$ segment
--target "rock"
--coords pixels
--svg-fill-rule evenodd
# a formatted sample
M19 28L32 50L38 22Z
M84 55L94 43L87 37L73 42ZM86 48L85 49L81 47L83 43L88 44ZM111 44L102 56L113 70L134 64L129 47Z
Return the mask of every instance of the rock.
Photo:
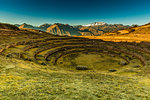
M79 70L88 70L88 67L86 66L77 66L76 69Z
M7 57L11 57L12 58L19 57L20 54L16 53L10 53L5 56Z
M110 55L111 57L115 57L115 55L111 54Z
M12 54L8 54L8 55L5 56L7 57L12 57Z
M60 64L63 64L63 62L60 62Z
M131 67L136 68L140 67L140 65L134 65Z
M46 63L42 62L41 65L46 65Z
M46 61L50 61L50 59L46 59Z
M37 57L43 57L43 55L37 55Z
M115 72L118 71L114 69L110 69L109 72Z
M129 60L133 60L133 58L132 57L128 57Z
M121 60L120 65L127 65L128 63L124 61L122 61Z
M32 59L28 59L28 61L32 61Z

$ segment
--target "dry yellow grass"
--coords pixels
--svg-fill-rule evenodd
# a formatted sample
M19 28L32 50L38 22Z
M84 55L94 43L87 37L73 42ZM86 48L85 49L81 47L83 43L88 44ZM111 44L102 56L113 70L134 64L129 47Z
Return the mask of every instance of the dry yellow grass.
M144 41L146 42L150 42L150 34L147 35L143 36L144 37L140 36L136 36L135 38L134 34L132 37L132 35L128 36L80 36L83 37L91 39L101 39L105 41L109 41L118 42L138 42L136 43Z
M91 39L101 39L105 41L121 42L140 42L144 41L146 42L150 42L150 25L148 24L146 25L141 26L137 27L134 27L128 30L121 30L117 32L111 33L106 33L100 36L81 36L79 37L83 37ZM129 32L129 30L132 30L133 28L134 30L133 32Z

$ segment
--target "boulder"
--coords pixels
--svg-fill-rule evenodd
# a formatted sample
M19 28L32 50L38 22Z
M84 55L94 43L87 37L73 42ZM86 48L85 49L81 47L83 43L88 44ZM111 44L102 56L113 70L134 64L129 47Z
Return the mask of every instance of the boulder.
M32 61L33 60L29 58L28 61Z
M126 65L129 64L125 61L122 61L118 64L122 65Z
M12 58L19 57L21 55L18 53L10 53L5 56L7 57L11 57Z
M42 62L41 65L46 65L46 63Z
M114 69L110 69L109 72L115 72L118 71Z
M140 65L134 65L131 67L136 68L140 67Z
M12 57L12 54L10 53L5 56L7 57Z
M88 70L88 67L86 66L77 66L76 69L79 70Z

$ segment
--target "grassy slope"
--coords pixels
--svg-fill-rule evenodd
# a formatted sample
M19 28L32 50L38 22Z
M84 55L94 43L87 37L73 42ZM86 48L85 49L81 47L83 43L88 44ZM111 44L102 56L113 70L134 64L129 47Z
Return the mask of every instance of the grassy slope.
M0 81L1 79L0 86L1 84L0 90L0 94L1 100L9 100L26 99L24 100L35 99L41 100L45 99L54 100L54 99L59 100L95 100L99 99L100 100L109 99L113 100L126 99L134 99L138 100L145 99L150 99L150 93L147 91L150 91L149 83L150 79L148 77L144 77L148 74L144 73L137 73L140 71L145 71L149 69L141 68L135 68L137 69L132 68L132 69L127 66L126 67L128 68L117 68L118 72L111 73L107 70L101 71L102 70L97 70L93 67L92 66L93 70L81 71L76 71L76 70L72 68L71 70L66 70L66 68L53 66L41 66L31 62L19 60L12 58L8 58L1 56L0 57ZM76 58L76 61L80 59L86 55L84 54ZM92 56L95 58L96 54L91 54L90 57ZM110 66L110 68L112 67L114 66ZM82 62L77 62L80 63Z
M65 62L56 66L43 66L36 64L33 62L25 61L13 58L5 57L1 55L0 56L0 100L35 100L33 99L40 100L97 100L107 100L105 99L118 100L122 99L129 100L134 99L138 100L145 99L150 99L150 90L149 83L150 81L149 76L150 70L149 66L136 68L131 67L131 66L140 62L132 61L130 65L124 66L119 66L120 59L116 58L113 60L106 56L101 56L94 53L84 54L80 53L75 59L74 56L68 56L64 59L59 59L59 62ZM17 42L15 41L25 40L24 36L13 37L5 38L5 40L3 35L1 38L0 44L6 43ZM91 70L83 71L79 71L75 70L75 65L83 65L88 66ZM110 69L116 69L117 71L112 73L108 71ZM14 49L10 49L10 52L16 50ZM25 39L28 40L28 38Z
M12 25L5 23L0 23L0 30L3 29L18 30L20 29L14 25Z
M111 41L118 42L122 41L135 42L139 42L143 41L150 42L150 38L149 40L150 34L150 24L145 24L147 25L143 25L138 27L134 27L126 30L122 30L112 33L106 33L100 36L82 36L80 37L84 37L92 39L101 39L107 41ZM135 31L130 32L133 28Z

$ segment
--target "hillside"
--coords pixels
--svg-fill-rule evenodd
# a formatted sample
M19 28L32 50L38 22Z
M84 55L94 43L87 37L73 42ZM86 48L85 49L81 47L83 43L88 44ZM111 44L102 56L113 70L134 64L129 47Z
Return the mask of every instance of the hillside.
M42 31L46 31L49 26L50 28L51 24L43 24L37 27Z
M50 24L43 24L39 26L33 26L29 24L23 23L25 24L19 25L20 24L16 24L14 25L20 28L24 28L33 29L44 31L48 30L46 29L52 25Z
M144 25L133 27L127 28L129 29L121 30L117 31L112 34L111 33L103 34L108 36L113 35L127 35L125 36L130 35L138 35L139 34L140 35L145 34L143 35L150 34L150 24L149 23Z
M95 36L102 35L108 32L112 32L124 29L127 29L131 26L127 26L120 24L115 24L113 25L109 24L106 24L102 25L96 25L92 26L94 25L90 26L80 26L79 29L81 32L89 32L93 35Z
M42 99L46 100L53 99L51 100L57 99L61 99L65 100L68 99L72 100L75 99L79 100L88 99L94 100L101 99L99 100L112 99L133 99L140 100L145 99L149 100L150 98L149 93L150 89L149 84L150 81L148 73L150 69L138 68L125 68L121 70L123 71L117 72L112 72L114 73L108 72L97 72L96 70L92 71L88 70L89 71L78 71L74 70L66 71L66 69L58 67L50 66L52 67L46 66L41 66L31 62L25 61L20 60L12 58L11 59L1 56L0 57L0 69L1 67L0 74L0 83L1 85L0 90L1 88L0 96L2 100L22 99L26 100L33 99L37 100ZM136 74L140 72L139 76ZM144 74L141 72L146 71Z
M63 35L61 36L65 35L70 36L76 35L77 36L81 35L78 31L71 26L67 24L63 24L57 23L55 24L54 24L51 26L47 28L47 32L54 33L52 34L59 35Z
M0 30L4 29L15 30L19 30L19 28L14 25L12 25L5 23L0 23Z
M150 38L149 40L150 34L150 24L146 24L141 26L136 27L132 27L127 29L121 30L114 32L109 32L104 34L100 36L82 36L80 37L84 37L92 39L101 39L107 41L122 42L120 41L125 42L140 42L144 41L146 42L150 42Z
M80 31L83 36L89 36L92 35L90 36L94 35L95 36L103 34L103 31L100 31L92 27L82 27L81 26ZM85 34L85 32L87 32L91 34L89 35ZM84 34L83 35L83 33L84 33Z
M143 99L150 100L150 89L149 85L150 80L149 76L150 70L150 60L149 62L150 54L150 47L149 42L143 42L139 43L117 42L104 41L100 39L90 39L78 37L65 36L61 36L52 34L37 30L29 29L11 30L11 34L7 34L10 32L9 28L1 31L4 34L0 34L0 87L0 99L5 100L17 100L21 99L28 100L32 99L51 100L57 99L68 100L81 100L85 99L98 100L115 99L113 100L132 99L139 100ZM142 26L143 28L148 26Z
M31 25L25 23L21 25L20 24L19 28L28 28L33 29L35 28Z

